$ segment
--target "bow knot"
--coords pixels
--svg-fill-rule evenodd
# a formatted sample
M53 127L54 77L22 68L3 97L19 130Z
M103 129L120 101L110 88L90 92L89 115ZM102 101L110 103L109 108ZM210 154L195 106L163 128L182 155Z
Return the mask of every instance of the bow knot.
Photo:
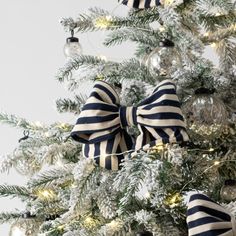
M119 110L120 123L122 128L124 128L128 126L130 127L138 124L137 121L137 107L129 107L121 106Z
M105 82L101 81L96 82L93 90L82 110L76 124L73 129L71 135L73 139L83 143L83 153L85 157L95 158L97 164L108 169L117 170L121 162L124 157L122 153L132 150L146 150L153 146L165 143L172 143L188 141L188 136L185 130L185 124L176 92L175 84L170 80L165 80L158 85L150 96L137 105L137 107L125 107L120 105L119 96L111 86ZM135 142L131 136L126 131L126 127L136 125L139 129L140 133Z

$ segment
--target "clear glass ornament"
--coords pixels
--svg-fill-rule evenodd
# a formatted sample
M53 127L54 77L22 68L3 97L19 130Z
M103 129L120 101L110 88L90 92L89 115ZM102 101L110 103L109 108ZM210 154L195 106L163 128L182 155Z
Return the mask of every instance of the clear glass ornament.
M225 106L223 102L213 94L196 94L190 98L182 107L184 115L186 119L187 125L191 138L198 140L199 139L205 140L206 139L211 140L220 137L227 123L228 118L228 114Z
M174 45L171 41L167 40L168 43L165 41L162 42L159 47L155 48L149 55L147 58L145 63L150 73L153 77L160 76L166 77L170 78L173 71L174 66L177 66L181 61L178 53Z
M10 229L9 236L37 236L39 232L39 229L42 223L43 222L38 220L32 219L19 219L19 220L12 224Z
M224 185L222 187L220 193L221 198L226 201L231 201L236 200L236 181L234 180L226 180Z
M64 55L68 58L72 58L74 57L82 54L82 48L78 38L74 37L74 33L75 32L71 31L71 37L67 38L66 43L64 47Z

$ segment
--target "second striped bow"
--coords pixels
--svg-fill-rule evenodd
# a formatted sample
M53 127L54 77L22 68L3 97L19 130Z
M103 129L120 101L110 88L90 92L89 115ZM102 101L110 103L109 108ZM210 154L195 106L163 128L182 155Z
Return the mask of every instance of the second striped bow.
M175 84L170 80L165 80L158 85L151 96L144 100L136 107L125 107L120 105L119 97L113 88L105 82L101 81L96 82L92 92L80 114L76 124L73 129L71 135L73 139L84 144L83 149L83 153L85 157L94 158L99 165L108 169L117 170L121 161L125 157L121 153L132 150L146 150L153 146L168 143L172 143L188 141L188 136L185 130L185 124L176 92ZM132 138L126 131L126 126L138 125L140 133L135 142Z
M161 2L164 0L120 0L119 2L132 8L136 8L141 9L153 7L161 5Z
M189 232L188 236L236 236L236 223L235 218L228 213L223 207L214 202L206 196L202 194L193 194L190 198L188 205L187 217L187 221Z

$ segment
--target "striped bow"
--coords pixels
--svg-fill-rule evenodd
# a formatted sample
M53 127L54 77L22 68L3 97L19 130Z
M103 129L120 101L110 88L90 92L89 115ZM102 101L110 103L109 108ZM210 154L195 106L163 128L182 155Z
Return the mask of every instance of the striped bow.
M119 0L119 2L132 8L144 9L153 7L161 5L163 0Z
M193 194L190 198L188 205L187 218L187 222L189 230L189 236L236 236L236 223L235 218L228 213L225 209L210 199L206 196L202 194Z
M124 157L121 153L132 150L140 150L141 148L145 151L153 146L165 143L174 143L184 141L188 141L188 136L185 130L185 124L176 92L175 84L170 80L165 80L156 87L152 95L143 101L136 107L125 107L120 105L119 97L113 88L105 82L101 81L96 82L92 92L80 114L76 124L73 129L71 135L74 140L84 143L83 148L83 153L85 157L95 158L96 162L103 168L115 170L119 169L119 165ZM135 143L132 137L126 131L126 126L138 125L140 133Z

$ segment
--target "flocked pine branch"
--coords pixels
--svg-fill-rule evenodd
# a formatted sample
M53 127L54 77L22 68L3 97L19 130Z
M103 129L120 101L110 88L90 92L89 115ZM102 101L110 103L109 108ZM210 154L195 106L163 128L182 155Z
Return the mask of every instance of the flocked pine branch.
M21 128L26 130L35 131L44 130L46 129L45 125L42 124L37 122L33 123L34 122L30 122L23 118L20 118L14 115L10 115L5 113L0 113L0 122L3 123L8 124L12 126Z
M34 197L32 193L25 187L20 186L16 185L0 185L0 196L3 197L9 197L7 196L14 197L18 197L23 199L27 199L32 198Z
M54 167L46 171L42 171L37 174L32 178L30 180L27 185L31 188L43 188L51 186L55 186L63 184L65 182L71 181L72 183L73 177L72 171L74 167L74 164L66 164L61 167Z
M1 213L0 214L0 223L2 224L4 223L8 223L21 218L23 213L17 212L3 212Z
M85 104L85 100L86 100L84 96L82 95L76 95L74 99L75 100L69 99L59 99L56 101L57 109L60 113L70 112L71 113L77 114L81 111L81 107Z
M121 44L123 42L129 40L138 43L148 45L151 47L156 47L158 44L161 38L158 31L150 30L152 29L147 27L141 29L129 28L119 29L109 34L107 38L105 39L104 44L107 46L112 46L117 44Z

